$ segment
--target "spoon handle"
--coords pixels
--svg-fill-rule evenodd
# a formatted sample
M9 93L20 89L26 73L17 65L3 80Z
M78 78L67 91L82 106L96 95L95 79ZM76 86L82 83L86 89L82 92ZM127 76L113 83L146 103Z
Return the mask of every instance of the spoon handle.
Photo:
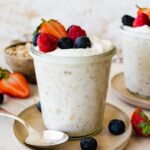
M27 130L29 127L28 123L23 120L20 118L14 115L6 110L2 108L0 108L0 116L8 117L18 121L26 127Z

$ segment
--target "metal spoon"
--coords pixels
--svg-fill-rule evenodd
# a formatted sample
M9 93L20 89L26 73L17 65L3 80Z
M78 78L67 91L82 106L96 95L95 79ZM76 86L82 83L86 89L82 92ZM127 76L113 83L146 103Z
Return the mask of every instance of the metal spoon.
M69 139L68 135L62 132L55 130L45 130L41 132L37 131L30 126L27 122L20 118L16 116L1 108L0 109L0 116L4 116L7 117L12 118L20 122L26 129L28 133L28 135L25 140L25 143L32 146L37 147L44 148L53 147L57 145L61 144L65 142Z

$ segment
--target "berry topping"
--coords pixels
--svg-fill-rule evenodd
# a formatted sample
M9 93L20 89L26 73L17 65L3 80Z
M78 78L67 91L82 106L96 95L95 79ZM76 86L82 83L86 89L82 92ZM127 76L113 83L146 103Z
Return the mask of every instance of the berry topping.
M125 129L125 124L122 120L116 119L114 119L110 121L108 127L108 128L110 132L111 133L115 135L119 135L123 133L124 133Z
M133 18L133 17L128 15L124 15L122 18L122 21L123 25L130 26L132 27L133 25L133 21L134 23L135 18Z
M37 46L37 39L39 35L39 33L35 33L32 38L32 42L34 46Z
M4 98L4 96L1 92L0 94L0 104L3 104Z
M37 43L39 47L40 51L44 52L48 52L53 51L57 48L57 41L55 37L46 33L40 33L39 37L38 35Z
M86 137L82 139L81 138L80 145L81 149L84 150L96 150L97 146L97 143L96 139L95 139L91 137Z
M91 47L91 42L89 38L85 36L80 36L82 37L78 37L75 42L74 44L74 48L84 48Z
M150 21L147 15L143 13L140 13L134 21L133 23L133 27L137 27L145 25L150 25Z
M39 32L42 33L46 33L54 36L58 39L62 38L63 37L67 36L67 33L65 27L60 23L56 20L52 19L51 19L47 21L43 19L42 21L43 21L40 26Z
M148 15L148 16L150 20L150 9L148 8L142 8L137 5L136 6L138 9L137 14L139 14L143 13L147 15Z
M41 103L39 102L38 101L37 106L38 109L41 113Z
M74 41L79 37L83 36L87 36L86 35L85 29L84 31L80 26L74 25L73 25L69 27L68 32L68 37L72 39Z
M67 29L67 33L68 33L71 27L75 25L72 25L68 27L70 28Z
M72 40L68 37L64 37L60 39L59 38L57 45L58 43L58 47L62 49L66 49L73 48L74 43L73 40Z
M132 126L137 135L142 136L150 136L150 120L142 110L143 109L137 108L136 109L133 113L131 117L131 120Z

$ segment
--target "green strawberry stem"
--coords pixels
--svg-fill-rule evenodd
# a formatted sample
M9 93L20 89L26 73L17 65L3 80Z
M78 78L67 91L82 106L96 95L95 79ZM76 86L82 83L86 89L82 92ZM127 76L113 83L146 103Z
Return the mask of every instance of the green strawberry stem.
M4 79L2 78L8 79L10 74L10 72L8 70L4 69L3 70L0 66L0 79Z
M135 6L139 9L141 9L141 7L137 5Z
M43 22L45 22L47 21L43 18L41 18L43 24Z
M142 129L142 134L146 136L149 136L150 134L150 121L148 117L146 116L147 115L143 113L145 112L139 112L139 114L144 120L139 123L138 126L138 127Z
M37 26L35 30L32 34L33 37L35 34L38 34L38 32L41 26L41 24L45 22L46 22L46 20L42 18L41 17L42 22L42 23L41 23Z

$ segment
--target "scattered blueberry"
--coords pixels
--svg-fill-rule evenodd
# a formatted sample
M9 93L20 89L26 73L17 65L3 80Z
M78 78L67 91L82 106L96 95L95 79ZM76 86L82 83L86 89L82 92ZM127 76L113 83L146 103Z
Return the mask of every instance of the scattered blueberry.
M1 92L0 94L0 104L3 104L4 98L4 96Z
M78 37L75 42L74 44L74 48L84 48L91 47L91 42L89 38L85 36L80 36L82 37Z
M125 124L122 120L116 119L114 119L110 121L108 127L108 128L110 132L111 133L115 135L119 135L123 133L124 133L125 129Z
M97 146L97 143L96 139L95 139L91 137L86 137L82 139L81 138L80 145L81 149L84 150L96 150Z
M38 109L41 113L41 103L39 102L38 101L37 106Z
M36 46L37 46L37 39L39 35L39 33L35 33L33 36L32 41L33 45Z
M130 26L132 27L133 25L133 23L135 19L134 17L128 15L124 15L122 18L122 21L123 25Z
M58 47L62 49L68 49L73 48L74 43L73 40L68 37L64 37L58 40Z

